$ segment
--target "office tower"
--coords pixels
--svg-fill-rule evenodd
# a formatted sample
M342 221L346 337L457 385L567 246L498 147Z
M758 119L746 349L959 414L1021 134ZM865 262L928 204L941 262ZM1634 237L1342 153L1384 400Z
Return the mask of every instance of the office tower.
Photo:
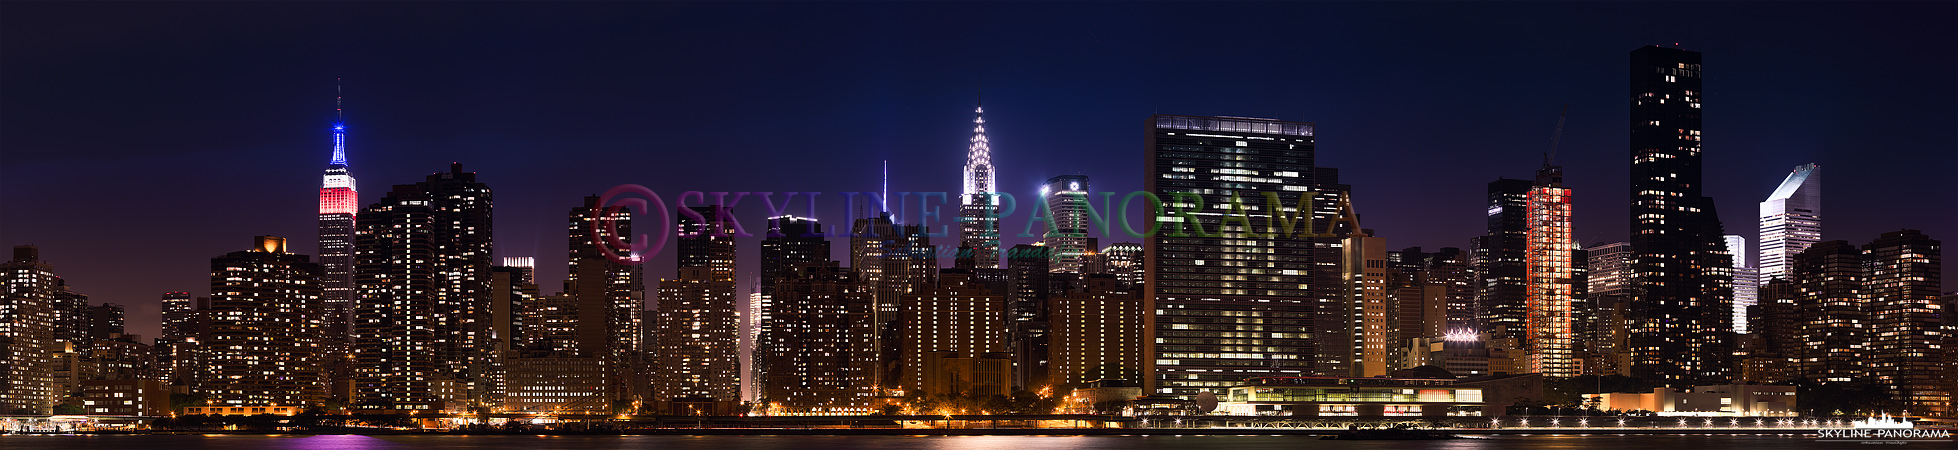
M1472 333L1474 329L1475 313L1476 282L1471 263L1471 253L1455 247L1443 247L1434 252L1423 255L1423 274L1426 278L1425 285L1441 286L1443 298L1444 321L1441 325L1441 333L1428 337L1441 338L1451 331L1466 331ZM1418 247L1410 250L1420 251Z
M1523 336L1527 314L1527 279L1526 249L1528 238L1528 198L1535 185L1529 180L1499 179L1487 184L1487 234L1474 239L1474 270L1478 279L1477 307L1479 332L1486 332L1499 339L1514 339Z
M1387 290L1386 256L1387 252L1384 238L1373 236L1370 229L1361 229L1356 233L1350 233L1341 244L1346 256L1341 265L1349 286L1347 311L1347 346L1350 350L1349 376L1358 377L1386 376L1397 361L1395 348L1401 346L1397 326L1398 306L1389 301Z
M1866 279L1868 342L1865 350L1870 378L1887 389L1910 413L1928 416L1944 416L1950 412L1951 392L1941 384L1942 371L1952 370L1952 361L1944 359L1940 353L1945 337L1940 315L1947 314L1939 300L1941 289L1941 243L1917 230L1899 230L1885 233L1862 248Z
M491 189L456 163L447 171L430 175L421 183L395 186L385 197L356 214L355 393L353 409L364 412L461 410L472 403L484 406L495 404L488 380L494 379L490 338L493 201Z
M1732 323L1731 260L1724 247L1723 232L1712 200L1702 195L1701 110L1701 53L1649 45L1632 52L1630 69L1631 239L1634 256L1633 271L1643 292L1633 303L1634 323L1631 346L1634 352L1633 375L1673 389L1729 383L1732 370Z
M0 367L0 376L5 376L4 390L0 390L0 411L9 414L48 414L58 399L53 384L53 353L57 350L54 332L55 312L53 306L57 293L62 290L51 264L40 259L39 248L32 246L15 246L12 259L0 267Z
M1140 283L1145 279L1145 267L1143 247L1140 243L1122 242L1106 246L1100 252L1103 262L1104 270L1108 273L1115 275L1119 281L1134 286L1138 293L1141 289Z
M1054 295L1048 299L1050 335L1048 377L1051 385L1081 385L1100 380L1141 381L1143 364L1144 314L1140 287L1130 285L1111 275L1088 275L1082 290Z
M90 308L89 313L89 327L88 340L113 340L125 333L125 306L117 304L104 303Z
M734 274L736 247L725 222L734 220L731 211L719 206L683 208L677 220L678 274L676 279L659 281L657 333L658 356L654 400L670 405L662 408L671 411L679 405L705 405L717 411L739 401L740 382L739 353L739 331Z
M1035 388L1046 383L1048 337L1047 304L1052 288L1051 264L1055 258L1053 248L1039 245L1019 244L1007 252L1008 276L1011 286L1003 319L1003 325L1008 332L1009 347L1015 356L1013 386L1024 388Z
M537 296L522 309L523 331L518 333L525 345L519 350L526 357L598 357L583 355L578 333L579 311L576 296L561 294L559 295ZM642 338L642 342L648 342L650 346L657 344Z
M1733 314L1734 332L1738 334L1751 334L1751 329L1747 317L1747 309L1758 303L1759 275L1758 269L1746 264L1747 242L1744 236L1727 234L1724 238L1727 250L1733 257L1732 271L1734 299Z
M257 236L252 248L211 259L211 293L208 328L204 331L205 359L197 390L214 404L227 406L320 405L324 400L324 381L321 374L324 326L321 315L322 268L307 256L287 252L285 238Z
M339 352L352 345L353 302L355 297L355 216L360 206L355 180L350 174L345 146L346 130L339 98L336 91L336 117L332 129L332 152L319 193L318 236L319 263L323 271L322 279L324 291L321 316L325 317L326 343L330 351Z
M1635 279L1631 271L1632 254L1630 242L1611 242L1585 248L1587 307L1574 311L1586 315L1575 335L1590 352L1593 359L1585 363L1586 373L1627 375L1630 369L1629 328L1630 306L1636 292Z
M968 148L967 160L963 170L963 189L961 197L960 224L961 249L970 249L973 268L999 268L999 226L1000 201L996 193L996 177L983 118L983 106L975 108L974 130Z
M167 292L162 295L160 332L164 338L174 338L187 336L194 325L192 323L195 319L196 304L189 292Z
M935 285L903 296L899 322L902 362L900 387L905 394L960 395L979 397L1010 394L1013 375L1012 358L1006 351L1007 330L1002 324L1004 298L977 285L969 273L954 270L942 272Z
M1554 377L1577 376L1578 366L1573 356L1572 302L1573 298L1574 252L1579 251L1572 237L1571 208L1572 190L1563 186L1561 167L1549 164L1547 160L1545 166L1538 172L1536 184L1526 196L1525 248L1526 298L1523 348L1528 358L1531 372Z
M602 358L613 386L611 393L617 401L626 401L634 387L647 385L647 381L641 370L643 352L642 333L645 288L640 265L614 261L607 253L628 251L607 243L615 240L628 247L636 238L630 213L624 209L604 210L597 195L584 197L582 206L571 208L567 217L568 256L569 266L563 292L576 298L577 322L575 326L581 356ZM718 259L708 264L721 269L722 275L732 283L733 245L722 238L727 245L714 247L726 252L684 253L706 255ZM638 262L643 255L620 255ZM696 241L682 241L683 248L688 248Z
M1764 281L1788 277L1792 258L1811 245L1819 241L1821 236L1821 178L1818 165L1812 163L1796 167L1759 207L1759 280Z
M167 292L162 294L160 330L161 334L156 340L156 347L159 379L168 384L180 384L182 376L188 375L188 370L195 370L187 364L190 359L191 347L195 345L196 329L196 304L189 292Z
M900 376L900 351L897 346L900 297L931 285L937 267L935 253L924 225L896 225L887 211L869 217L852 220L850 247L852 269L871 290L876 309L874 320L877 324L876 347L880 350L878 368L874 378L881 389L896 389ZM995 254L992 267L997 267L997 258ZM977 269L996 272L1001 269Z
M1304 375L1315 372L1315 362L1343 359L1342 341L1327 341L1324 348L1315 344L1315 318L1322 304L1343 304L1337 256L1328 237L1327 252L1317 251L1315 238L1328 186L1313 165L1313 124L1263 119L1154 115L1145 122L1145 189L1165 202L1161 217L1149 216L1146 225L1159 231L1144 242L1145 287L1150 337L1145 341L1147 393L1187 396L1209 391L1221 395L1247 377ZM1219 323L1218 317L1232 317L1235 323Z
M873 300L869 289L848 269L828 260L826 251L819 259L790 264L774 283L773 325L766 334L768 340L756 346L757 360L769 364L763 372L761 395L771 414L868 414L871 396L876 393L873 376L878 354L874 344L875 329Z
M1419 246L1386 253L1386 290L1390 307L1395 311L1395 346L1389 350L1396 353L1389 365L1396 369L1430 365L1434 345L1442 342L1450 329L1449 315L1451 304L1456 301L1464 303L1472 301L1472 291L1464 253L1456 248L1445 248L1433 253L1423 252Z
M1751 346L1744 368L1743 381L1750 383L1775 383L1795 380L1801 377L1798 368L1805 343L1801 332L1804 321L1798 316L1797 301L1799 292L1793 280L1785 277L1771 280L1763 284L1759 291L1759 303L1749 308Z
M1090 212L1089 181L1086 175L1062 175L1050 178L1042 188L1042 203L1049 210L1041 213L1052 222L1043 236L1044 245L1052 249L1054 262L1050 270L1062 273L1083 273L1086 256L1096 251L1096 239L1088 236L1090 225ZM1097 211L1096 213L1106 218L1113 219L1113 211Z
M754 306L757 315L752 316L755 346L751 358L750 378L760 383L771 383L774 379L767 373L772 363L769 358L777 353L771 348L778 340L773 334L777 328L777 313L793 313L804 306L787 304L777 305L775 293L776 287L786 277L793 277L800 267L830 262L831 246L822 231L820 222L814 219L792 216L769 217L769 228L760 245L760 267L758 281L758 300ZM851 285L867 297L871 295L869 290L860 285ZM765 397L770 391L765 387L756 391ZM855 273L850 273L851 283L856 283ZM799 324L786 324L792 326L804 326Z
M504 257L502 267L507 268L514 271L518 278L513 279L513 283L535 285L535 257L523 256L521 257Z
M1791 265L1791 274L1797 288L1796 311L1799 323L1799 339L1802 349L1798 366L1802 378L1825 382L1863 381L1868 367L1865 360L1867 336L1867 297L1863 291L1864 279L1862 252L1845 241L1833 240L1815 243L1795 256Z

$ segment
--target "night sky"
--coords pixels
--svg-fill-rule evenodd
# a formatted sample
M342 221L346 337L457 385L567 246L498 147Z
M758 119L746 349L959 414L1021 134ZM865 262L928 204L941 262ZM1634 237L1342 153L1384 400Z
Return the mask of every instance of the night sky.
M1584 245L1628 239L1628 52L1643 45L1675 45L1705 53L1705 193L1716 198L1727 232L1756 238L1756 206L1796 164L1820 162L1824 175L1825 238L1865 244L1882 232L1910 227L1958 244L1958 82L1958 4L1390 3L734 4L230 3L157 4L5 2L0 11L0 245L35 244L76 291L130 308L130 332L155 338L162 291L208 292L209 258L247 248L253 235L290 236L294 252L315 254L317 190L329 154L335 78L344 78L351 165L365 203L459 161L495 190L497 256L537 256L542 289L555 293L565 272L565 213L585 196L625 182L647 185L672 202L681 191L823 191L821 219L841 223L841 191L877 191L880 161L889 160L892 191L957 191L975 103L982 91L1001 188L1027 199L1053 174L1086 174L1097 191L1127 192L1141 188L1143 121L1152 113L1246 116L1317 122L1319 165L1340 168L1364 221L1392 246L1463 247L1484 229L1484 184L1499 177L1526 178L1540 165L1561 107L1570 106L1559 159L1576 194L1576 235ZM647 270L648 288L674 273L671 245ZM752 231L766 214L752 197L736 209ZM744 286L756 268L752 239L741 246ZM1025 225L1025 211L1003 222L1010 233Z

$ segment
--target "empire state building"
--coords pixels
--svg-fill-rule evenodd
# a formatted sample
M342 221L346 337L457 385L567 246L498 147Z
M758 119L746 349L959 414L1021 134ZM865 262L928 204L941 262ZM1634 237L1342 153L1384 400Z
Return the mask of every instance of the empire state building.
M336 95L336 119L332 129L332 154L319 191L318 242L319 261L323 270L323 304L325 308L325 335L323 340L331 346L336 342L351 341L351 311L354 285L353 262L355 214L359 204L354 178L349 174L345 148L346 131L339 100Z

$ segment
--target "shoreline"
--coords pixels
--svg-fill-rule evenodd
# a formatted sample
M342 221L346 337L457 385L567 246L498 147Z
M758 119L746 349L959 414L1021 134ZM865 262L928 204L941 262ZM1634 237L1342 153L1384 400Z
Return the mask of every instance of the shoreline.
M593 432L475 433L470 432L430 431L327 432L190 430L114 431L67 433L22 433L15 436L32 435L71 436L94 435L277 435L312 436L348 435L369 436L715 436L740 435L767 436L773 435L794 436L1180 436L1281 435L1314 436L1336 435L1347 430L1331 429L1255 429L1251 428L1115 429L1006 428L998 429L901 429L895 428L827 429L672 428ZM1691 430L1653 429L1423 429L1463 436L1524 436L1529 435L1564 436L1697 435L1780 435L1813 436L1817 434L1815 429L1698 429Z

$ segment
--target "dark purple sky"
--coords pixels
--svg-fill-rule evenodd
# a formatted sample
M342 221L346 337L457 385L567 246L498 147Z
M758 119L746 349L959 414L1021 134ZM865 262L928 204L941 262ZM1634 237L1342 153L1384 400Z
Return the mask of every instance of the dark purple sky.
M893 191L955 191L981 79L1001 188L1028 196L1052 174L1086 173L1099 191L1129 192L1141 186L1142 122L1151 113L1251 116L1317 122L1320 165L1341 168L1365 221L1395 246L1463 246L1483 229L1483 184L1500 176L1530 177L1564 103L1571 106L1560 159L1576 192L1578 237L1587 244L1627 238L1627 53L1640 45L1673 44L1706 53L1706 193L1717 198L1728 233L1755 235L1755 207L1795 165L1818 161L1825 170L1825 238L1866 243L1882 231L1913 227L1950 242L1958 238L1952 171L1958 164L1958 6L1951 3L1447 3L682 4L230 3L156 4L6 2L0 13L0 245L35 244L73 286L96 301L129 304L132 332L155 337L159 293L180 290L207 293L209 257L245 248L253 234L287 235L298 252L314 253L316 191L328 154L334 78L345 77L352 169L368 201L458 160L496 190L499 256L536 255L547 292L564 274L564 213L582 197L622 183L646 184L671 200L681 191L823 191L828 220L841 216L839 191L877 190L879 160L890 160ZM649 279L673 276L670 248L648 270ZM758 228L762 211L752 198L738 209ZM753 243L743 242L743 273L753 273Z

